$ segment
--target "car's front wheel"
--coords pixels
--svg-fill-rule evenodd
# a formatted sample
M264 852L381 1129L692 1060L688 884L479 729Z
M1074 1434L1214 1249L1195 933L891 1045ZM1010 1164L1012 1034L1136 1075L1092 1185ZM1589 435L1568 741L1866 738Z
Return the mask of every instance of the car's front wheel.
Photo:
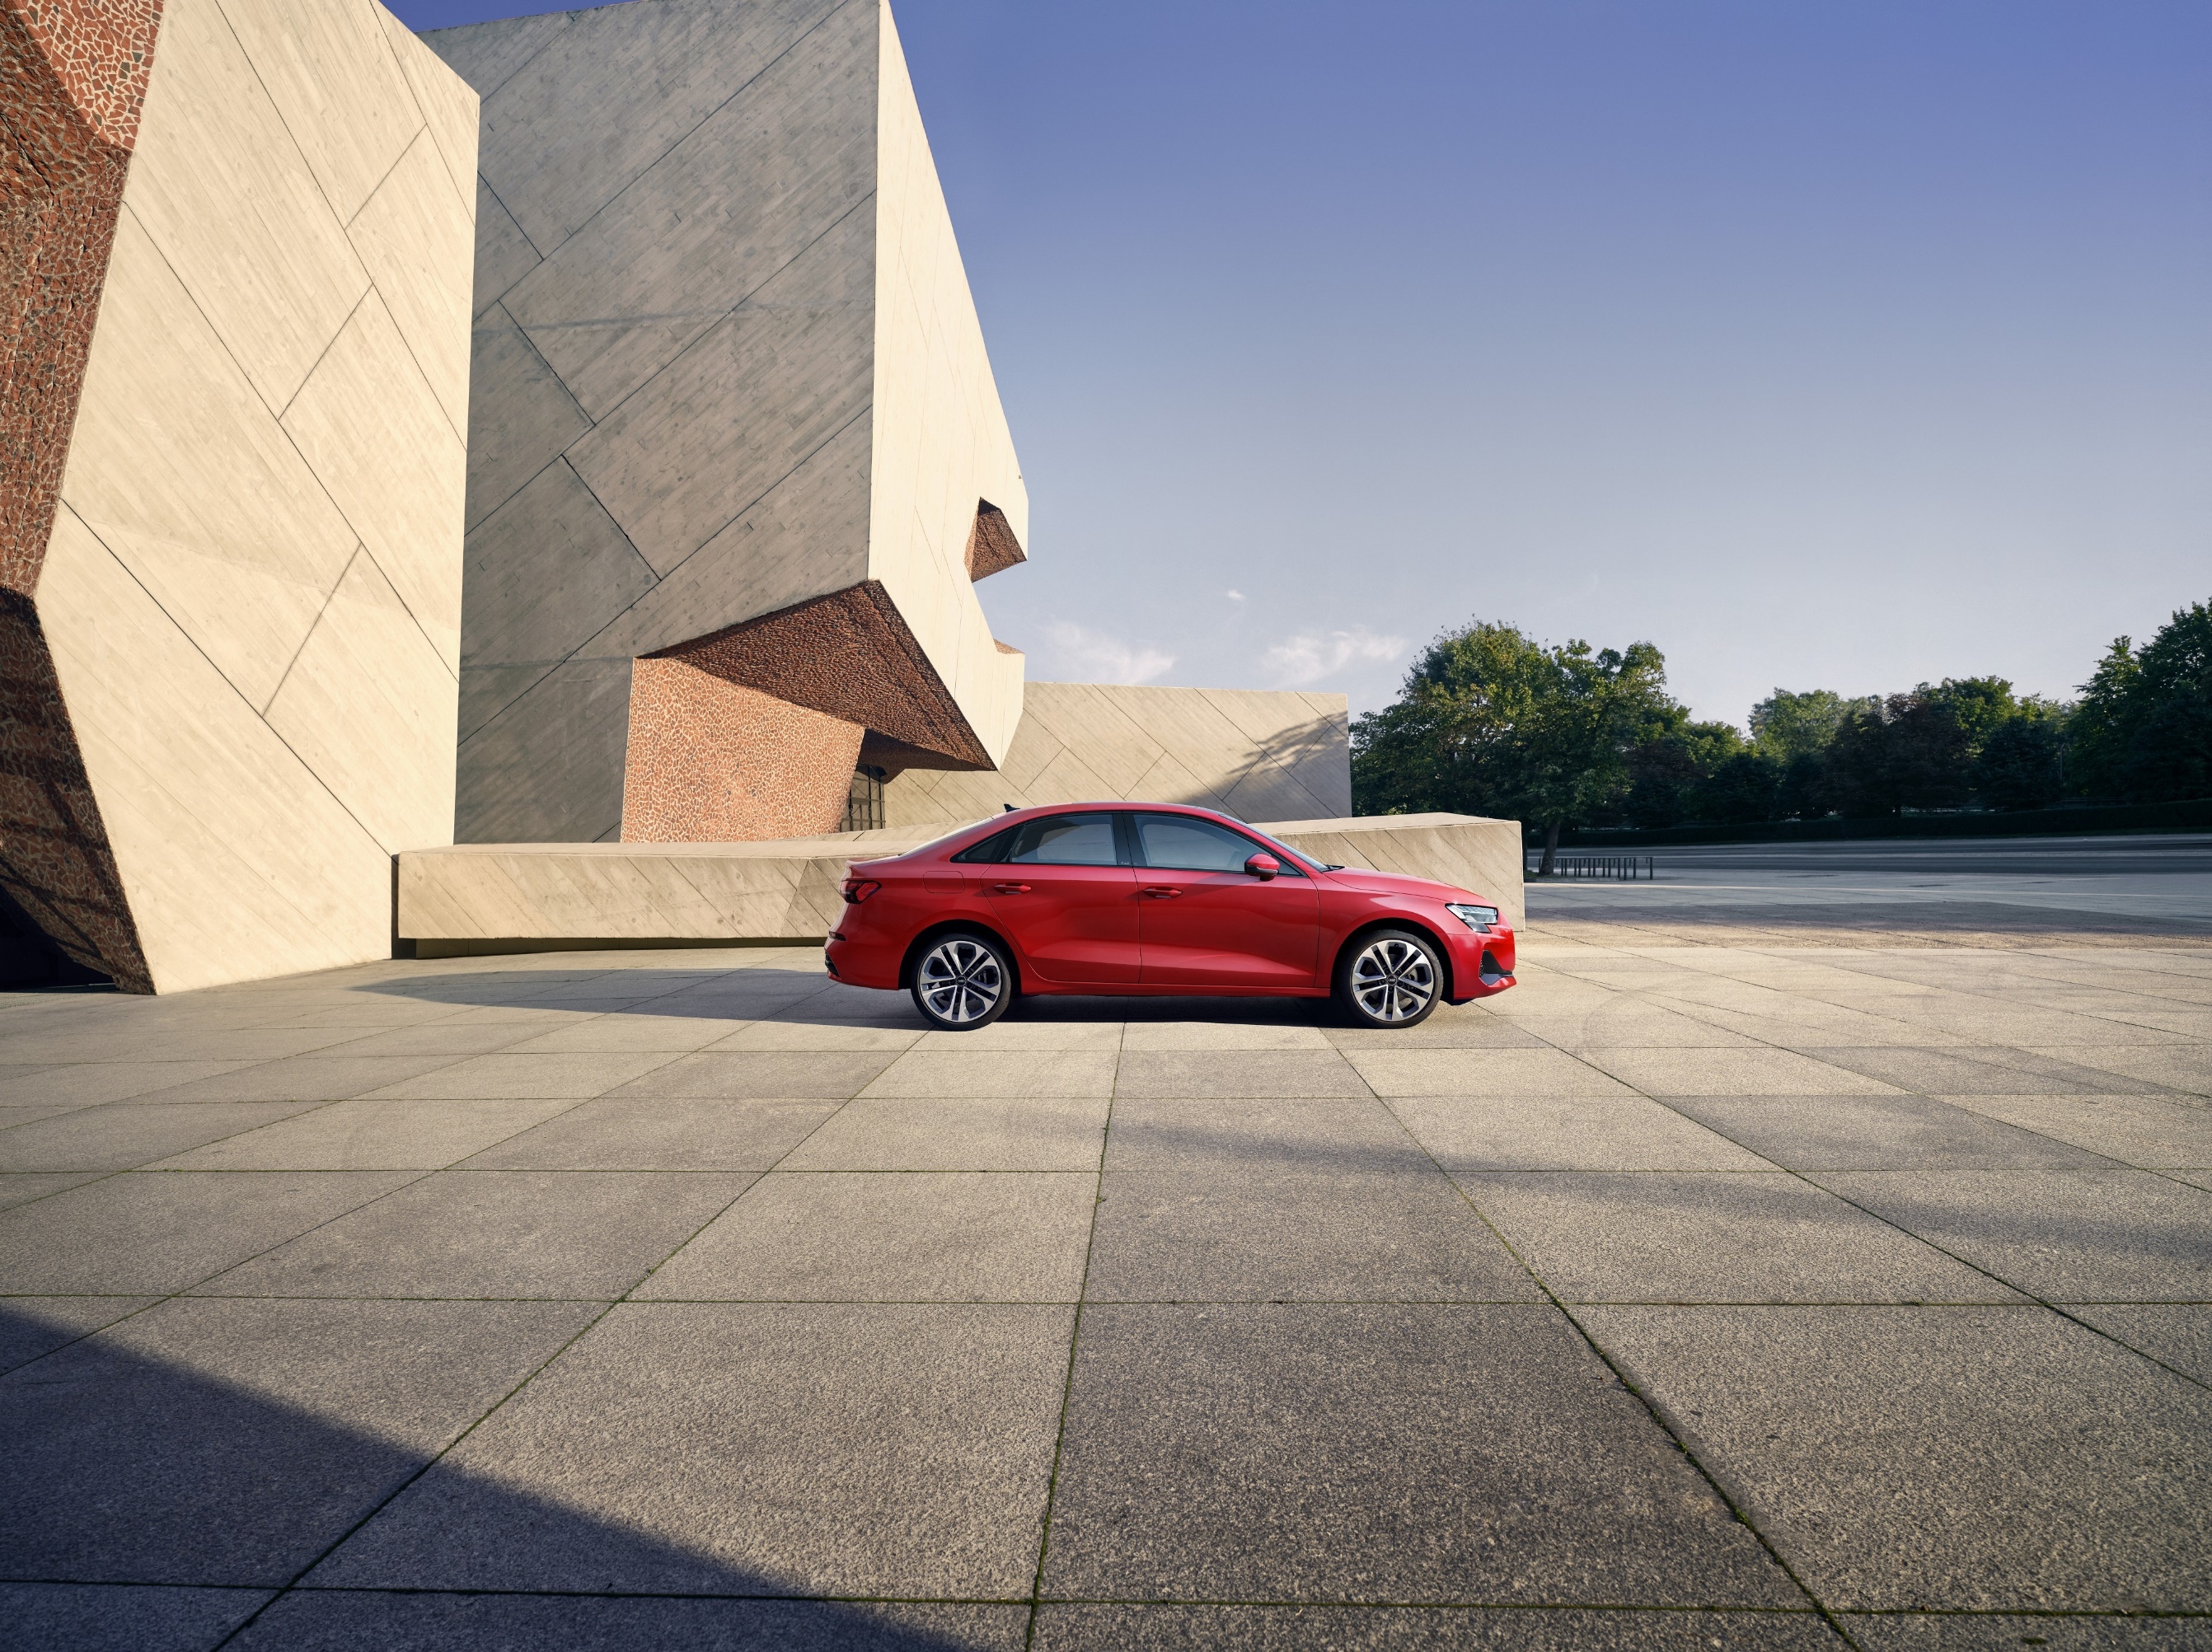
M971 1030L991 1023L1004 1014L1013 996L1013 969L1000 942L981 932L964 931L945 934L933 940L916 963L912 987L912 998L923 1017L933 1028L946 1030Z
M1340 1011L1356 1026L1396 1029L1416 1025L1432 1013L1443 993L1443 970L1435 948L1427 938L1411 930L1391 927L1360 936L1339 960L1334 994Z

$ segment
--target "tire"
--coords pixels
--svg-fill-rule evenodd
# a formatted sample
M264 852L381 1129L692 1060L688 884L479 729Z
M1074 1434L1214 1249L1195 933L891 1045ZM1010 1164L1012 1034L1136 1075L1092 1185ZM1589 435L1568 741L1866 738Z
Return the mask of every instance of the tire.
M1015 995L1015 973L1004 946L980 931L951 931L932 938L915 963L911 993L918 1011L933 1029L951 1031L973 1030L994 1023L1005 1013Z
M1414 930L1394 927L1374 931L1358 937L1340 958L1335 975L1335 1000L1340 1014L1354 1026L1393 1029L1412 1027L1428 1018L1443 998L1445 974L1434 944Z

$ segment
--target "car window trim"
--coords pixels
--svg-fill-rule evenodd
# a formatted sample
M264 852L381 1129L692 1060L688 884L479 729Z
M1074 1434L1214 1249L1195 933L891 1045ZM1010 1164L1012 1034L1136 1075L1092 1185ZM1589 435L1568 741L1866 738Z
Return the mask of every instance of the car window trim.
M1126 811L1129 819L1129 839L1133 854L1132 865L1152 870L1201 872L1224 872L1233 869L1153 867L1145 853L1139 825L1143 817L1197 822L1219 829L1250 845L1254 853L1264 853L1277 859L1285 875L1304 878L1311 875L1300 858L1270 840L1258 841L1250 834L1226 822L1200 815L1182 815L1155 810Z

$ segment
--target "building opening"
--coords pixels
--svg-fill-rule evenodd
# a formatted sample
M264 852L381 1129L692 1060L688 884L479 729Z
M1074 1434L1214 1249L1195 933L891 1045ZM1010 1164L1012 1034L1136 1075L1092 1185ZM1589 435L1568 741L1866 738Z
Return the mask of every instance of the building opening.
M850 831L877 829L884 827L884 786L889 774L884 768L864 764L855 769L849 789L843 829Z

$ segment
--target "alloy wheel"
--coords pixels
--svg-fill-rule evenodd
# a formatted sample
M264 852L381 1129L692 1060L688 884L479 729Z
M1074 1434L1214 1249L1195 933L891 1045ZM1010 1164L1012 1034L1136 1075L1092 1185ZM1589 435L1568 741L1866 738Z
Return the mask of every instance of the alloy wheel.
M969 936L954 936L938 944L923 958L917 976L918 993L929 1014L951 1025L966 1025L989 1017L1005 992L1005 976L1000 961L992 948Z
M1350 976L1351 992L1362 1011L1375 1022L1391 1023L1416 1019L1428 1009L1437 991L1436 963L1419 945L1397 936L1384 936L1364 949L1355 960Z

